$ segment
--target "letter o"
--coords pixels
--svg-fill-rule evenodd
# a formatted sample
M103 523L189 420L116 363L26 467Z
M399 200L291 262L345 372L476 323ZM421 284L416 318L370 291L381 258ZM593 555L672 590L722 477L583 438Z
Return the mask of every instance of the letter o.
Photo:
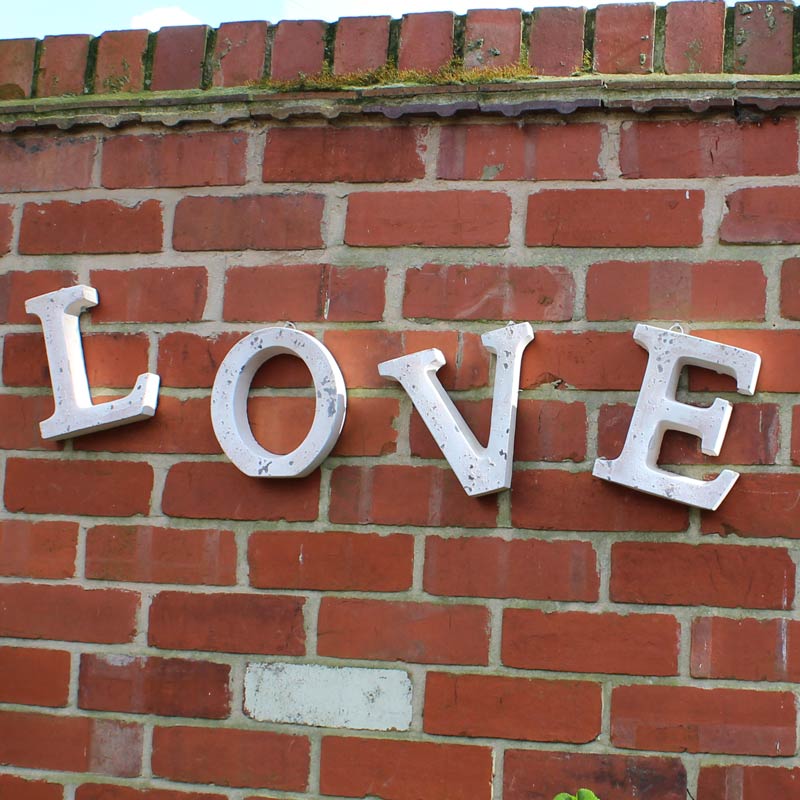
M315 338L301 331L288 327L271 327L256 331L238 342L225 357L215 377L211 399L211 416L215 435L223 450L238 469L252 477L290 478L306 476L323 462L335 444L343 427L346 411L346 387L341 371L329 350ZM280 354L290 354L302 359L310 371L314 385L316 400L314 420L306 437L296 449L287 454L275 454L262 447L253 436L247 413L248 394L255 372L269 359Z

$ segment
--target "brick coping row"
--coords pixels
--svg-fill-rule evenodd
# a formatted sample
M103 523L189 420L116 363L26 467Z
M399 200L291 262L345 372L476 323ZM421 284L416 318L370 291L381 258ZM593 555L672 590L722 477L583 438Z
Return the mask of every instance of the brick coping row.
M660 7L650 3L600 5L597 9L565 8L474 10L461 17L449 12L413 13L395 21L388 16L351 17L329 24L319 21L231 22L214 29L201 25L162 28L156 35L143 30L112 31L95 38L84 34L0 41L0 104L32 98L203 90L260 85L273 91L290 88L338 90L354 80L361 85L425 82L432 75L437 83L473 82L476 76L515 82L542 76L562 78L591 75L791 75L800 71L800 45L795 44L794 29L800 26L800 11L791 3L737 3L732 9L718 1L681 0Z
M172 126L188 122L218 125L262 119L284 121L298 117L323 120L378 117L392 120L407 116L449 118L466 113L514 118L537 113L565 115L583 111L633 111L637 113L686 110L699 114L713 110L733 112L735 119L757 121L772 113L800 107L800 97L795 76L702 76L596 76L470 85L353 87L341 90L280 92L258 87L130 94L73 96L0 102L0 133L41 128L65 129L94 124L109 128L138 123Z

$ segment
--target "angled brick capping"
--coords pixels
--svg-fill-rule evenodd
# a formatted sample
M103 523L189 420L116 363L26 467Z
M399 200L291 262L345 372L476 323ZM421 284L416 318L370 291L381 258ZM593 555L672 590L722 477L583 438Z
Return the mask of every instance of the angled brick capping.
M800 490L800 237L797 9L785 3L676 2L575 8L416 14L319 21L246 22L0 42L0 475L0 798L18 800L278 800L368 797L383 800L544 800L588 786L603 800L757 800L800 797L798 749ZM345 426L328 459L304 478L247 478L221 451L210 416L212 386L223 358L247 333L289 322L324 343L340 367L348 390ZM734 469L741 477L717 511L702 511L596 479L594 459L620 454L639 393L648 356L631 338L637 321L668 328L676 320L694 335L757 352L764 361L754 396L739 395L731 378L691 367L680 381L679 398L702 406L724 397L735 406L720 457L703 456L697 438L669 431L660 454L664 467L698 479ZM522 360L512 491L469 498L401 386L379 374L378 363L435 346L447 359L438 376L480 441L489 436L495 366L480 337L511 322L530 322L536 334ZM152 419L59 441L42 440L38 424L54 410L42 325L24 309L27 299L78 284L96 288L100 302L80 317L87 374L97 403L127 394L143 372L161 376L158 409ZM274 452L289 453L305 438L316 408L308 372L298 360L282 355L258 370L247 411L256 439Z

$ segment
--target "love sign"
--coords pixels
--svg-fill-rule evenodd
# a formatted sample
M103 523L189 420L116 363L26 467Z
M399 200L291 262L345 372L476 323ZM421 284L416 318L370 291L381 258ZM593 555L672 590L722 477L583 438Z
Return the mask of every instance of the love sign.
M251 333L233 347L219 367L212 390L211 413L215 435L228 458L246 475L263 478L295 478L309 474L323 462L336 444L346 416L346 384L331 351L311 335L290 327L268 327ZM693 479L660 469L656 464L666 430L684 431L700 438L704 454L719 455L733 408L728 401L718 398L706 409L679 402L675 396L682 367L690 364L733 376L741 394L753 395L762 359L755 353L682 333L641 324L635 327L634 340L649 352L647 368L623 450L616 460L597 459L592 472L596 477L678 502L712 510L718 508L739 476L730 469L709 481ZM481 446L435 374L446 362L440 350L433 348L379 363L378 373L401 383L468 495L479 496L510 489L522 355L535 336L530 323L511 324L481 335L484 346L496 356L491 424L487 446ZM157 374L142 373L130 393L119 400L92 404L79 329L79 315L99 302L94 288L81 284L28 299L25 310L41 319L56 408L53 415L39 424L43 439L63 439L144 420L155 415L160 380ZM288 454L273 454L255 440L247 416L247 396L256 370L268 360L278 354L290 354L303 360L312 375L316 400L314 419L304 441Z

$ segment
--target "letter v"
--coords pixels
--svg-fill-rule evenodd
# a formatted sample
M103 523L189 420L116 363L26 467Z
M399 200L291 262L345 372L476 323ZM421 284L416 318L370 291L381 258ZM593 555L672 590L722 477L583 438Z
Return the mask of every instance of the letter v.
M496 355L495 378L490 434L487 448L479 443L437 378L436 371L447 362L440 350L433 348L380 363L378 367L380 375L397 380L404 388L468 495L479 496L510 488L511 483L514 442L522 355L528 343L535 338L530 323L519 323L485 333L481 338L485 347Z
M91 398L86 370L79 326L79 317L83 310L98 305L97 291L90 286L76 285L26 300L26 311L39 317L42 323L55 406L53 415L39 424L42 438L46 440L62 439L126 424L154 416L160 380L157 374L145 373L138 376L136 386L128 395L120 399L94 405Z

